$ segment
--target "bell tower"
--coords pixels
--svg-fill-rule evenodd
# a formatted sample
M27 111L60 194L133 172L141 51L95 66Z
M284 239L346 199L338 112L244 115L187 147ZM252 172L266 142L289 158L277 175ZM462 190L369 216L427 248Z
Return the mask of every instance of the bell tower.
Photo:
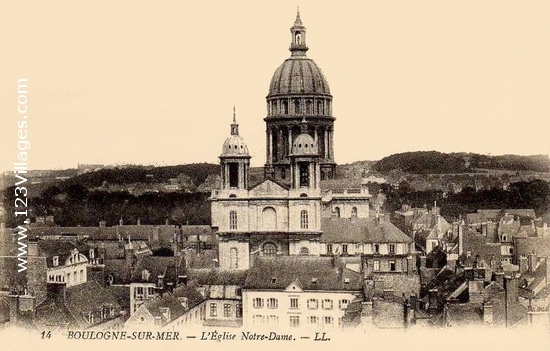
M225 140L222 150L222 154L219 156L221 167L221 190L246 190L248 186L249 180L250 157L247 146L243 138L239 136L238 123L237 125L236 118L235 107L233 107L233 121L231 125L231 136Z

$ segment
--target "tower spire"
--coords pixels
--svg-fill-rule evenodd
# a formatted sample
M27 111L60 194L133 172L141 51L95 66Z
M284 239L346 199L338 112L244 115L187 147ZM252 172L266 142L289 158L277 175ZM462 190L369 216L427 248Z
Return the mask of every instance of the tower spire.
M239 125L237 124L236 119L235 104L233 107L233 122L231 125L231 135L239 135L238 128Z
M294 24L294 26L303 26L300 16L299 6L297 6L297 13L296 18Z

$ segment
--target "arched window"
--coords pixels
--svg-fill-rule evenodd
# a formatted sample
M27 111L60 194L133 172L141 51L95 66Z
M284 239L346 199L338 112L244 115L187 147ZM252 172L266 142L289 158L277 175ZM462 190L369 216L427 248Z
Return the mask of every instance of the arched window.
M272 114L278 114L279 110L278 112L278 108L277 101L273 101L272 104Z
M262 214L262 229L265 231L275 230L277 229L277 225L276 210L272 207L267 207L263 209Z
M335 210L335 216L338 218L340 218L340 209L339 207L335 207L334 212Z
M357 218L357 209L356 207L352 207L351 212L351 218Z
M306 114L312 114L312 104L311 100L307 100L306 103Z
M301 229L308 229L308 211L306 210L302 210L301 212L300 219L300 223Z
M295 114L300 114L301 112L300 101L297 99L295 99L294 102L294 110Z
M284 114L288 114L288 101L284 100L283 99L282 104L283 112Z
M233 247L231 249L230 247L229 258L229 267L234 269L237 268L238 268L238 253L237 248Z
M296 33L295 38L296 44L300 45L301 43L301 35L298 31L298 33Z
M262 248L264 256L275 256L277 253L277 247L274 243L270 242L266 243L265 243Z
M324 114L324 107L323 100L318 100L317 103L317 114L321 115Z
M301 247L299 253L299 255L309 255L309 249L306 247Z
M237 228L237 212L233 210L229 212L229 224L230 230L236 230Z
M305 187L309 186L309 166L307 163L303 162L299 164L300 180L300 187Z

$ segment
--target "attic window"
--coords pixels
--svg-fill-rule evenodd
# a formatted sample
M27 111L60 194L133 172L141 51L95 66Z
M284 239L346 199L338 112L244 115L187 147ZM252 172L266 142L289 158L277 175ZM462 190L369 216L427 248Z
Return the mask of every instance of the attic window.
M316 284L317 283L317 279L318 278L314 277L311 279L311 283Z
M349 284L350 283L350 279L349 278L345 278L344 281L345 284Z

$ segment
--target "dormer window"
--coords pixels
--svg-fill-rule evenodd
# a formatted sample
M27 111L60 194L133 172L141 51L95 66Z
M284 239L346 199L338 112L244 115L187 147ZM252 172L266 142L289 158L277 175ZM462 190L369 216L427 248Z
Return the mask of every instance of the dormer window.
M149 280L150 274L147 270L143 270L142 273L142 280L147 281Z
M56 267L59 265L59 257L57 256L53 256L53 266Z
M90 259L94 259L95 257L95 253L94 249L90 249L89 251L89 255Z

